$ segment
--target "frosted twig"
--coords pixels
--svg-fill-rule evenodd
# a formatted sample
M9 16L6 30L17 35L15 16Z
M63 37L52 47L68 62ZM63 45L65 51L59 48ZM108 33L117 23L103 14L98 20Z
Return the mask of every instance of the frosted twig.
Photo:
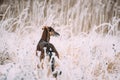
M8 7L3 15L3 17L1 21L3 21L4 20L7 13L10 8L10 6L8 6Z
M96 30L101 27L104 26L109 25L107 26L111 27L113 26L109 23L104 23L102 24L98 25L100 26L95 26L97 27L93 30Z

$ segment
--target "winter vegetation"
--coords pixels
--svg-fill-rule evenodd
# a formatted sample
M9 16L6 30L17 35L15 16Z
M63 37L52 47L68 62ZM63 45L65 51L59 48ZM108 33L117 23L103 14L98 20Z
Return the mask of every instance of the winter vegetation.
M37 44L41 37L42 33L42 28L44 25L51 26L58 32L60 33L60 37L52 37L50 41L56 48L60 55L60 59L55 59L59 65L57 69L62 71L62 74L56 79L59 80L120 80L120 0L0 0L0 80L56 80L55 78L46 74L48 69L46 64L44 69L37 69L37 65L39 62L39 58L35 54Z

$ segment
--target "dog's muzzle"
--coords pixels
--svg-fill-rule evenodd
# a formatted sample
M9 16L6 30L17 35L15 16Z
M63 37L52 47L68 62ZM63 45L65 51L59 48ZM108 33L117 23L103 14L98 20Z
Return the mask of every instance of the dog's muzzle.
M60 34L56 32L54 32L54 36L60 36Z

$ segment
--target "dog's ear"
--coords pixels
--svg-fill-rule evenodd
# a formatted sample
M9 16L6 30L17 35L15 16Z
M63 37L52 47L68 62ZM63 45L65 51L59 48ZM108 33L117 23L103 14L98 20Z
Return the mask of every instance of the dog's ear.
M49 25L48 30L50 32L55 30L50 26Z
M47 29L47 26L43 26L42 30Z

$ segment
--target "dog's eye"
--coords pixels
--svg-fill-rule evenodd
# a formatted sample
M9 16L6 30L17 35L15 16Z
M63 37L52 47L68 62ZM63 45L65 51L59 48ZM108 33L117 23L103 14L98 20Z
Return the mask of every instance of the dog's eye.
M48 30L51 31L51 29Z

